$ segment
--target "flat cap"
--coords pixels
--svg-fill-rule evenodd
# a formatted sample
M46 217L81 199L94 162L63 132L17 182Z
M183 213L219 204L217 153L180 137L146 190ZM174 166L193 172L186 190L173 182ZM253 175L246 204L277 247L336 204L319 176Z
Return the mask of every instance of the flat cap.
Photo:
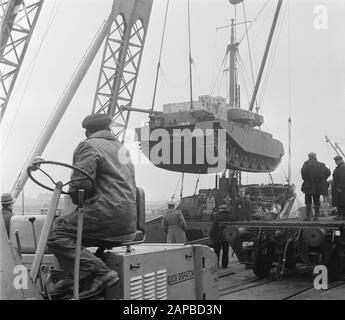
M82 123L82 127L91 132L96 132L98 131L107 129L110 124L111 124L112 120L112 118L108 115L99 113L95 113L95 114L88 115L83 121Z
M228 206L224 204L224 205L219 206L218 211L221 212L229 212L230 211Z
M344 159L339 155L335 156L334 159L336 161L340 161Z
M14 202L13 199L13 198L10 193L5 193L1 195L1 204L9 204Z

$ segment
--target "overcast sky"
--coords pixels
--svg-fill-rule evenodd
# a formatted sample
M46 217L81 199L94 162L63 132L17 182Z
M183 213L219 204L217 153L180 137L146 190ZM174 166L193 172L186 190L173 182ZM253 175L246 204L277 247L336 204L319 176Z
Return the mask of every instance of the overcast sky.
M292 182L301 187L300 169L309 152L316 152L320 160L333 170L334 151L325 142L325 134L345 149L345 43L343 39L345 30L345 2L341 0L285 0L283 6L269 61L259 93L259 102L265 121L262 129L273 134L274 138L283 142L286 152L281 165L273 174L274 183L284 183L288 167L287 155L288 145L287 123L290 109L292 120ZM112 0L46 0L44 5L6 113L0 127L1 177L1 192L9 192L43 127L86 50L100 26L109 14L112 6ZM194 100L200 95L211 93L229 38L229 29L215 29L227 25L234 14L234 7L226 0L191 0L192 55L194 62ZM156 109L161 110L164 103L189 101L188 68L187 1L171 0L162 60L162 69L165 75L159 78ZM99 53L43 154L44 159L71 163L73 151L84 136L80 121L91 112L101 58ZM146 43L135 94L133 106L148 109L151 104L166 4L166 0L154 0ZM172 197L181 173L168 172L148 164L137 164L136 169L137 184L145 189L147 200L166 200ZM257 74L277 1L270 0L251 28L250 36L255 76ZM245 4L247 19L252 21L265 4L267 0L247 0ZM249 174L243 173L243 183L269 183L268 174ZM315 24L319 11L315 11L318 5L322 5L327 11L326 29L318 29ZM193 194L197 175L185 175L184 195ZM246 38L240 45L240 53L249 76L250 70ZM148 117L143 114L131 116L130 127L139 127ZM207 188L214 186L214 176L202 176L198 187ZM29 181L25 188L26 195L34 196L43 190ZM249 87L247 95L242 76L242 107L247 108L251 91ZM224 80L222 86L218 82L213 93L226 96ZM238 22L243 22L242 4L237 9ZM242 37L245 31L243 25L237 29L238 38ZM62 180L70 173L59 171Z

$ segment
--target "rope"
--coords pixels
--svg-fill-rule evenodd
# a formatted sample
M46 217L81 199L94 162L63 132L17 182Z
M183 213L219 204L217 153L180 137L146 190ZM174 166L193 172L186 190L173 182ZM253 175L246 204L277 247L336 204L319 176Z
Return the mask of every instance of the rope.
M274 189L273 187L274 183L273 178L271 173L269 171L270 182L271 180L272 185L271 190L273 195L272 200L272 205L274 204L275 209L276 207L277 213L278 211L278 207L276 203L274 202L275 198L274 193Z
M210 95L212 95L215 88L217 84L219 77L222 73L222 71L227 61L228 57L227 52L226 52L221 65L218 72L217 76L211 91Z
M224 77L224 73L226 72L222 72L222 73L219 83L218 89L216 95L219 96L220 91L222 88L223 81Z
M242 75L243 84L245 89L246 94L248 101L248 106L250 102L250 97L249 92L246 81L246 75L248 78L248 76L245 69L243 61L240 54L239 55L239 50L237 56L239 59L240 64L238 64L240 72L240 75ZM252 86L251 89L253 89ZM250 84L250 81L249 82Z
M182 176L180 176L180 177L177 184L174 192L171 198L171 201L173 201L175 197L175 195L177 191L177 189L180 183Z
M202 80L199 74L195 65L195 64L194 60L192 65L194 72L195 73L200 84L202 84Z
M200 179L200 175L199 173L196 183L194 193L193 195L196 195L197 190Z
M155 102L157 89L158 83L159 73L161 61L163 46L165 35L166 25L168 12L169 4L170 0L167 0L164 23L161 41L160 48L159 59L157 65L156 76L154 90L152 102L151 111L151 113L154 109Z
M235 19L234 34L236 40L236 35L237 27L236 29L237 17L237 4L235 4L234 9L234 21Z
M252 56L250 44L248 28L247 23L245 23L246 33L247 37L247 43L249 55L251 71L251 75L253 84L253 88L255 85L254 72L253 67ZM244 17L244 21L247 21L245 7L244 2L242 2L243 13ZM257 100L255 102L256 106L256 110L258 107Z
M163 69L162 68L161 66L160 68L161 74L167 85L168 85L174 88L179 89L185 87L187 85L189 78L189 76L187 75L185 80L182 85L175 85L173 84L169 81L168 80L165 74Z
M182 173L181 187L180 194L180 200L182 198L183 194L184 180L184 173Z
M290 7L288 2L287 5L287 25L288 37L287 35L288 41L288 105L289 111L288 128L289 132L288 133L289 146L288 153L288 176L287 180L289 185L291 184L291 151L292 131L291 110L291 92L292 88L291 83L291 61L290 57L291 53L291 45L290 18Z
M251 82L245 67L245 65L243 61L242 57L239 52L239 50L237 55L239 59L240 64L241 62L241 66L243 69L243 73L250 85L251 83ZM254 89L252 88L254 87L250 86L251 89Z
M284 168L280 162L280 167L286 180L287 181L288 181L288 177L284 169Z
M263 7L258 13L253 20L248 29L246 27L246 32L242 37L239 42L240 44L244 38L247 34L253 25L254 23L263 11L270 1L271 0L268 0L264 5Z
M283 12L283 17L278 23L277 29L277 33L273 40L273 47L271 52L272 52L268 58L268 63L267 70L268 70L266 74L263 82L262 89L260 97L260 106L262 103L262 101L266 91L269 77L273 68L274 61L277 51L279 41L282 31L283 21L284 23L286 11L286 5Z
M191 40L190 15L190 1L188 0L188 33L189 51L189 71L190 89L190 104L191 102L190 109L192 110L194 109L193 104L193 92L192 73L192 63L193 63L191 51Z

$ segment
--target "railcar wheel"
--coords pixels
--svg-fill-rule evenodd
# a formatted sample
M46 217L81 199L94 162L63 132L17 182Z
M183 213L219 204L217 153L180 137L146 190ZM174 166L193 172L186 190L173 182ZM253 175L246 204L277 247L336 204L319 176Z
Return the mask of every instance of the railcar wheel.
M257 277L262 278L268 277L269 274L272 268L273 261L274 255L274 244L270 243L266 243L266 247L263 251L262 247L262 244L258 244L259 246L255 251L254 249L255 254L253 266L252 268L253 272Z
M332 254L331 255L328 265L328 270L330 279L335 280L341 280L341 281L345 280L345 248L335 248Z
M295 270L297 262L297 260L295 254L294 244L292 243L291 242L288 246L286 254L286 258L285 267L286 269L291 271Z

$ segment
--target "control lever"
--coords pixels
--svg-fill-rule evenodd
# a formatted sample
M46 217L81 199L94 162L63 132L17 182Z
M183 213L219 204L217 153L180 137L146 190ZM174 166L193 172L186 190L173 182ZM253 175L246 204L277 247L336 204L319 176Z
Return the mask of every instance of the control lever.
M38 248L37 241L37 240L35 228L35 222L36 218L35 217L31 217L27 219L31 224L32 226L33 236L35 248L35 253L37 250L37 246ZM44 289L43 281L42 277L41 270L39 270L39 278L41 289L42 292Z
M84 190L79 188L78 193L78 219L77 232L76 253L75 259L74 274L74 298L75 300L79 300L79 279L80 257L81 253L82 233L83 226L84 210Z

